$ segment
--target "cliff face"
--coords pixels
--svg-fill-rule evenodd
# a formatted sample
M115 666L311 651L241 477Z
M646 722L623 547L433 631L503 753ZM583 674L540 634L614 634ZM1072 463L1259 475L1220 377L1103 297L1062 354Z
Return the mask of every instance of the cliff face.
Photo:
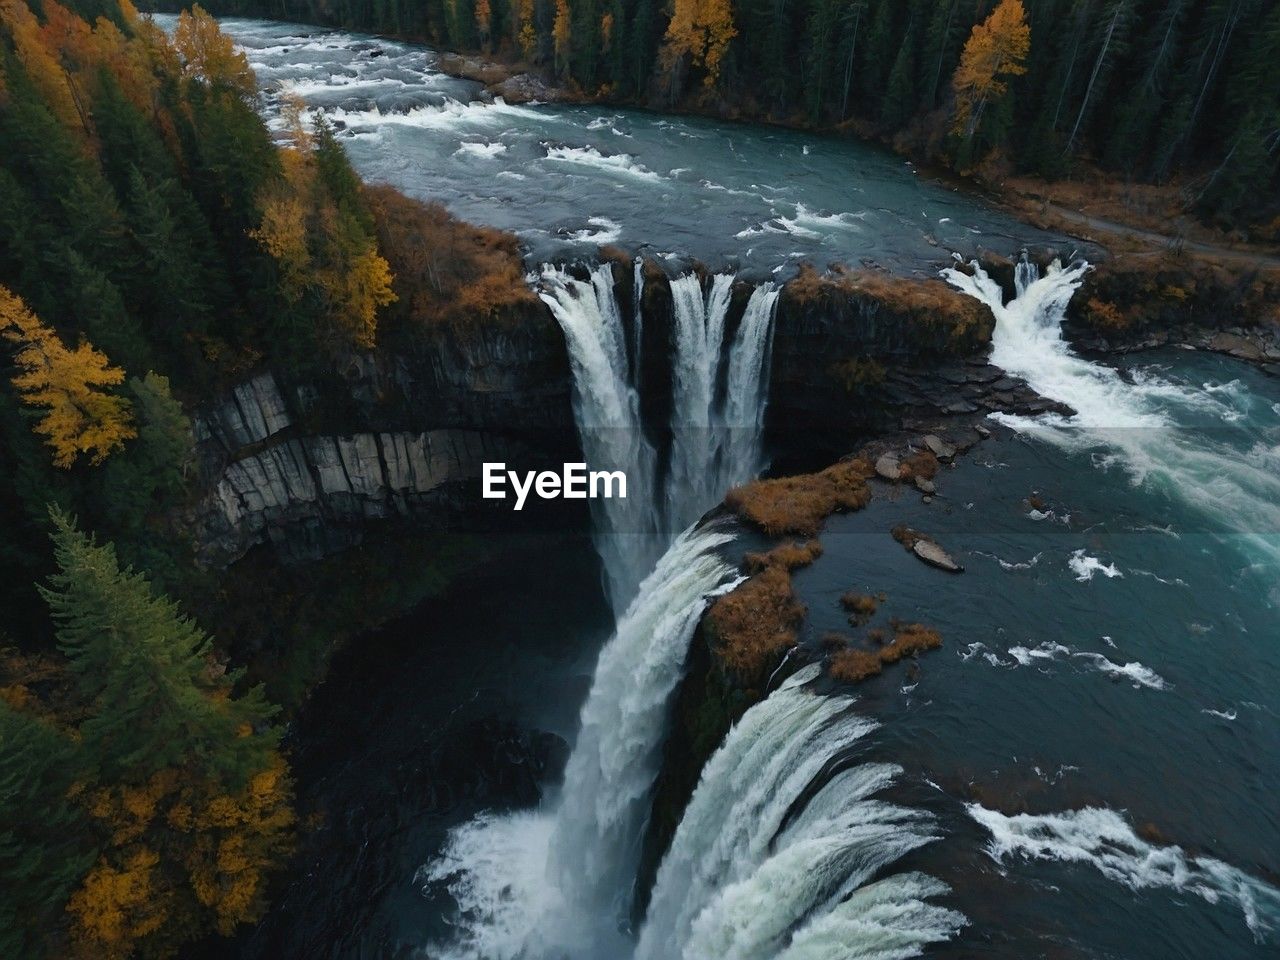
M553 320L538 303L516 324L464 330L444 329L386 345L375 353L351 356L329 376L291 383L269 369L240 385L193 417L203 493L186 518L202 564L224 567L258 544L270 543L284 560L314 559L358 543L369 520L400 518L434 527L457 526L475 512L481 466L484 461L515 461L528 470L576 457L577 445L570 402L571 379L563 340Z
M486 523L485 529L511 529L512 516L482 510L477 488L484 461L505 461L522 470L547 468L581 458L571 407L572 379L562 332L542 303L530 303L517 318L465 328L442 327L387 339L375 352L349 355L325 374L297 380L266 369L194 416L203 493L184 519L194 536L200 563L225 567L259 544L270 544L285 561L316 559L361 542L368 522L400 519L434 528ZM869 432L894 426L904 417L1006 409L1032 400L982 359L994 323L988 308L935 281L916 283L874 275L802 275L780 297L773 348L769 429L784 457L791 449L813 456L846 449ZM672 299L664 274L650 264L644 286L641 388L647 424L670 422ZM624 258L614 266L618 300L629 328L633 323L633 264ZM726 337L733 337L753 287L743 282L735 288Z

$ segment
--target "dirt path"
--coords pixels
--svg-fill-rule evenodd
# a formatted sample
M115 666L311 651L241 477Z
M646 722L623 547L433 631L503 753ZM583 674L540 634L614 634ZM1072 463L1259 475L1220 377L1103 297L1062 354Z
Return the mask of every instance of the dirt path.
M1232 246L1176 237L1079 212L1052 202L1044 204L1044 211L1070 224L1076 224L1103 233L1135 239L1148 243L1162 251L1167 251L1179 246L1184 251L1205 255L1237 265L1273 268L1280 268L1280 254L1256 249L1242 249ZM1102 238L1082 236L1079 238L1107 245Z

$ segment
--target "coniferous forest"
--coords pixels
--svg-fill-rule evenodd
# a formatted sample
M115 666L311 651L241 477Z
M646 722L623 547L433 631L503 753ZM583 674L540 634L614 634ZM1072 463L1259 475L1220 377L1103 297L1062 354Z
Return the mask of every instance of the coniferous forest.
M911 156L941 160L965 171L994 158L998 168L1058 179L1084 161L1123 179L1159 183L1178 178L1189 206L1221 224L1261 223L1263 236L1274 236L1280 189L1280 6L1267 0L1028 0L1014 4L971 0L479 0L216 0L208 6L217 13L268 16L420 38L446 49L488 51L535 63L590 96L667 108L678 106L751 119L770 119L829 128L844 127L889 139ZM956 124L956 108L968 98L982 105Z

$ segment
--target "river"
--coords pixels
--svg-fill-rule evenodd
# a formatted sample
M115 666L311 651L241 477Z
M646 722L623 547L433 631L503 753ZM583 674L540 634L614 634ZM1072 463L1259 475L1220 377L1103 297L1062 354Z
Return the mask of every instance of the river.
M639 839L684 647L708 595L734 583L735 529L717 525L675 538L677 530L767 460L757 430L766 401L772 289L762 281L804 259L871 263L932 276L948 252L1001 251L1049 239L868 145L788 131L573 105L512 106L479 100L476 85L438 73L428 50L381 39L264 22L225 20L264 84L263 112L276 119L281 93L294 93L330 115L360 172L520 235L532 265L614 243L678 262L692 256L758 280L755 321L726 337L724 280L679 281L671 457L655 457L636 424L635 356L608 287L549 268L532 277L565 332L575 369L575 414L585 448L631 438L611 454L652 479L638 511L597 514L594 552L582 544L426 606L373 643L404 655L394 666L347 651L303 720L298 768L304 803L323 816L267 922L240 943L245 957L462 957L471 960L747 960L839 960L869 957L1258 958L1274 956L1280 929L1279 694L1280 386L1237 361L1170 350L1106 364L1077 356L1057 328L1085 264L1039 278L1024 268L1012 303L980 276L947 275L997 314L992 360L1078 412L1076 418L996 419L993 438L940 478L937 499L892 494L828 524L822 560L796 575L809 649L825 631L849 629L837 599L848 589L888 594L876 624L897 616L939 627L946 645L910 671L889 671L847 695L800 671L748 712L710 761L656 878L647 917L626 923ZM903 521L935 535L968 569L954 578L922 566L887 533Z

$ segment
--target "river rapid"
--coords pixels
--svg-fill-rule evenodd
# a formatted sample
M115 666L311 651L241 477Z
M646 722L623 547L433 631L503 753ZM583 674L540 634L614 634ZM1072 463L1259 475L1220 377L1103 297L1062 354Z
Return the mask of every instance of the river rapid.
M295 735L301 798L325 825L308 839L275 910L237 945L243 957L455 957L470 960L878 960L914 956L1252 960L1280 950L1280 691L1280 384L1230 359L1169 349L1103 364L1078 356L1057 329L1085 263L1039 275L1024 266L1012 300L978 272L947 271L946 279L997 314L992 360L1078 415L992 421L993 437L940 476L934 500L887 487L866 510L828 522L823 559L794 577L809 612L801 642L848 627L838 597L849 589L888 595L873 624L899 617L939 628L946 645L920 662L840 693L801 670L748 712L711 759L655 880L646 917L629 916L639 837L685 647L708 596L733 585L736 558L751 538L726 525L675 536L731 484L759 470L773 289L762 282L802 260L874 263L932 277L946 256L1052 241L867 145L788 131L593 107L488 103L474 84L441 75L429 50L376 38L266 22L224 20L263 84L263 114L276 123L282 94L296 94L334 121L359 172L521 236L531 267L614 243L679 263L692 256L760 282L751 334L724 335L724 280L679 281L671 473L659 478L636 423L635 357L607 285L540 268L530 276L565 332L575 370L575 413L585 449L622 427L633 443L610 453L655 479L639 508L595 518L596 539L511 568L418 611L374 642L402 657L343 655ZM888 535L899 522L928 531L967 567L959 577L926 568Z

